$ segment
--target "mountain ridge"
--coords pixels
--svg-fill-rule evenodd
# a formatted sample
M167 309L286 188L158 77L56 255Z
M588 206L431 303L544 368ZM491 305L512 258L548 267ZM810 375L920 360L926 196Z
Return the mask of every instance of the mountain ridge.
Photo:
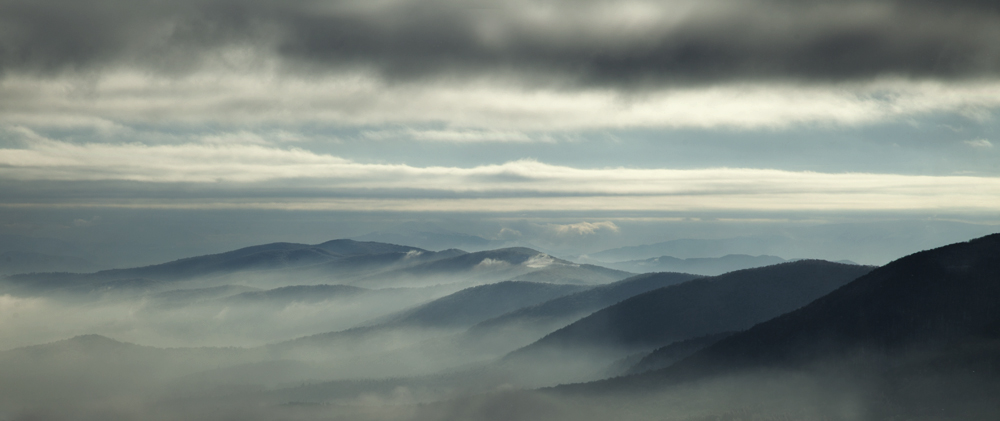
M698 381L768 373L796 373L797 377L811 376L821 383L857 384L868 390L863 404L873 419L996 419L996 393L1000 391L1000 233L907 255L854 280L805 306L729 336L668 367L649 372L586 383L556 387L554 391L573 393L607 393L677 386Z

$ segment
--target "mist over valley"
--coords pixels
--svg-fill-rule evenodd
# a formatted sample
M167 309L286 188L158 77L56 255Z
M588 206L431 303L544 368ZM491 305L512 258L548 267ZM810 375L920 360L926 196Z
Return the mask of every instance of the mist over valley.
M129 419L238 417L248 419L653 419L881 419L898 416L935 420L941 414L984 420L998 413L990 391L1000 390L996 368L1000 301L1000 240L993 235L907 256L880 268L815 260L798 260L709 276L671 272L637 274L575 263L525 247L468 253L453 248L437 252L383 243L339 240L315 244L274 243L143 267L85 273L49 272L9 275L2 279L3 344L0 354L0 407L8 419Z

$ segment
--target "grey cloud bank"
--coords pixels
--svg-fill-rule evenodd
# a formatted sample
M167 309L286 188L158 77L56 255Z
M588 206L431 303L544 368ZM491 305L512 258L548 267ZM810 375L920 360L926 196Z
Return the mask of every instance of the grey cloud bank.
M756 1L509 2L403 1L369 2L189 1L167 2L93 1L5 1L0 6L0 15L5 23L0 46L0 65L5 72L34 72L93 71L115 66L136 67L168 74L185 74L211 63L248 68L274 58L285 68L323 72L332 68L358 68L372 70L390 81L504 75L564 85L641 86L649 84L759 80L843 81L889 76L950 79L995 77L1000 67L1000 52L994 41L1000 34L998 8L989 2L815 1L804 2Z
M760 1L501 2L409 1L253 1L189 0L170 2L4 0L0 5L0 123L6 128L97 130L106 139L148 125L205 127L247 133L262 125L279 125L289 139L301 137L304 126L322 124L361 130L370 141L387 138L457 143L546 142L573 137L578 130L673 129L782 130L792 127L855 127L949 115L992 124L994 111L1000 106L1000 46L1000 13L987 2L814 1L804 2Z
M798 124L862 125L944 112L986 119L1000 104L998 89L1000 17L994 5L976 2L904 2L882 1L791 2L769 1L496 2L402 1L370 2L329 1L202 1L166 2L0 1L0 71L3 75L0 122L38 127L177 123L251 125L266 121L293 125L318 122L367 126L376 134L382 124L444 123L447 129L402 133L416 139L486 142L531 140L516 130L571 131L583 128L682 127L781 128ZM491 128L488 132L460 129Z

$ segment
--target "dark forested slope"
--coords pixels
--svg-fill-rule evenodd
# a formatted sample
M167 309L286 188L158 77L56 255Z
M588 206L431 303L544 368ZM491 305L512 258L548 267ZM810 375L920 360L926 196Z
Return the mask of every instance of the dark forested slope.
M586 348L617 349L617 353L654 348L678 341L716 333L745 329L757 323L798 308L870 271L870 267L841 264L815 260L806 260L765 267L738 271L710 278L699 279L650 291L633 297L599 311L551 334L531 345L515 352L510 357L527 356L537 352L548 353L561 349L567 352L578 352Z

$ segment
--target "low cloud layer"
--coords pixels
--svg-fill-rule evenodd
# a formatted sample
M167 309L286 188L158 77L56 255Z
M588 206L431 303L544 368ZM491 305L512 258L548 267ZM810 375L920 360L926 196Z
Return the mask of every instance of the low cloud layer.
M1000 179L994 177L940 176L858 173L824 173L743 168L667 169L645 168L578 168L525 160L470 167L420 167L401 164L370 164L301 149L248 144L214 145L208 144L150 145L136 144L77 144L45 139L33 139L22 149L0 149L0 176L8 180L33 181L88 181L93 183L127 181L156 185L165 184L176 200L162 200L162 191L148 198L147 206L216 207L264 206L278 208L320 209L451 210L459 211L721 209L742 210L950 210L990 212L1000 209ZM194 189L228 188L229 193L209 201L199 194L185 193L186 185ZM578 233L614 227L597 225L556 227ZM87 205L114 204L95 198ZM143 206L130 200L128 206Z

